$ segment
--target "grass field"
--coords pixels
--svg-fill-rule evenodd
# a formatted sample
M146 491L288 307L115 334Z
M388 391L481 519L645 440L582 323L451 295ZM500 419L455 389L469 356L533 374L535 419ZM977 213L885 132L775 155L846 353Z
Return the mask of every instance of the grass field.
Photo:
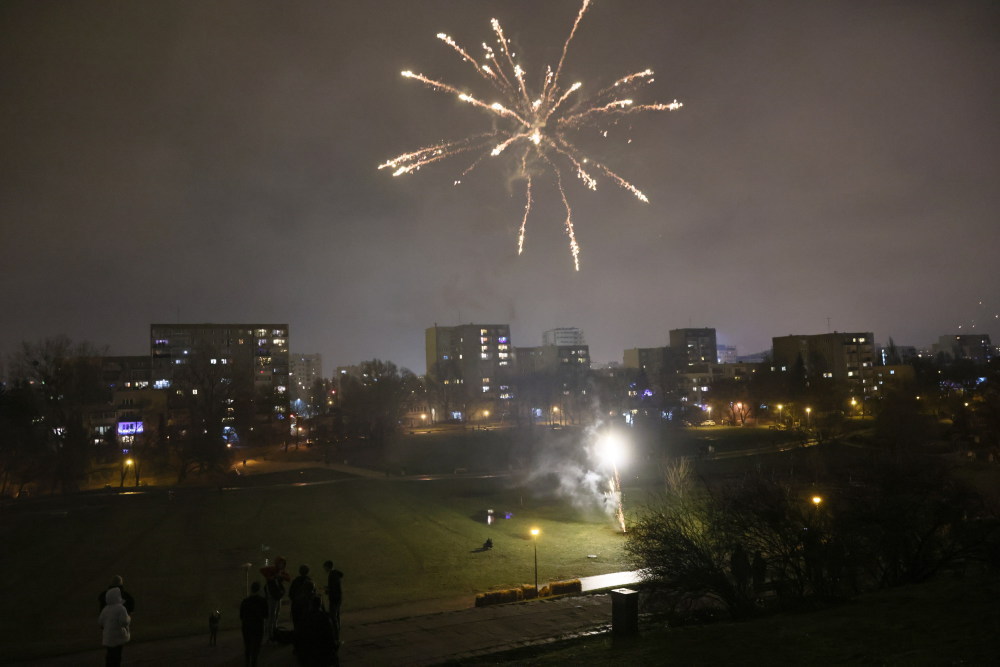
M291 571L306 563L320 576L322 562L330 558L345 574L345 611L400 604L420 600L468 596L470 606L476 593L533 581L533 564L529 528L538 525L542 531L538 544L540 582L626 570L621 551L622 538L604 516L582 512L556 499L537 500L523 489L507 489L504 479L413 481L394 479L342 479L335 473L319 468L283 475L295 484L272 485L284 479L252 478L256 486L221 491L215 488L179 488L173 501L162 488L135 495L91 494L7 508L0 517L0 570L6 573L0 590L9 611L0 627L0 655L13 659L91 648L98 644L96 597L113 574L122 574L137 603L134 619L134 640L202 633L210 610L223 610L222 628L238 627L237 608L246 584L243 563L252 562L251 576L256 574L265 556L285 555ZM496 547L487 553L475 551L490 536ZM488 508L499 518L492 527L484 523Z
M476 593L533 581L531 527L539 526L539 583L630 569L622 554L623 538L595 503L575 504L555 491L556 472L578 487L562 464L580 460L584 434L577 429L541 430L526 438L510 430L405 435L393 463L413 474L503 469L530 459L538 475L516 484L505 478L402 479L396 476L374 479L349 478L322 466L226 480L237 488L183 487L171 501L164 488L147 488L143 494L86 493L9 505L0 510L0 593L9 611L0 625L0 662L97 647L96 598L113 574L122 574L137 603L134 625L135 641L203 633L209 611L221 609L223 629L238 627L237 606L244 593L247 562L253 578L266 557L285 555L293 572L303 562L321 579L321 563L330 558L345 574L345 612L430 600L465 598L470 605ZM827 621L812 621L804 614L798 630L799 616L734 625L669 630L662 646L645 640L626 661L598 640L578 646L562 657L529 657L547 662L575 661L590 664L662 664L664 655L677 655L681 664L740 664L724 651L735 642L758 643L779 662L786 662L797 644L812 635L835 645L836 635L825 636ZM707 442L718 452L778 444L792 437L786 432L754 428L709 427L668 431L659 446L646 448L622 472L628 512L662 490L662 462L678 455L696 455ZM827 446L716 461L697 459L696 474L726 478L760 466L810 478ZM876 607L872 619L858 604L822 613L847 614L840 623L866 628L889 619L892 612ZM291 465L322 460L322 453L305 449L267 456ZM979 610L965 623L992 623L998 634L995 602L992 614ZM492 552L476 551L488 536L495 542ZM486 510L492 508L497 522L486 526ZM940 608L959 617L958 604ZM901 624L932 622L933 615ZM956 624L951 624L953 636L963 637ZM783 637L780 646L766 637ZM862 616L852 621L852 608Z

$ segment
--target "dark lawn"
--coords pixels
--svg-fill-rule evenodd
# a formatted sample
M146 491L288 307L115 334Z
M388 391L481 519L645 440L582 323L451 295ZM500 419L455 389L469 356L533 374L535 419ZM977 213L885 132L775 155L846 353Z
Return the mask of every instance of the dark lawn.
M0 627L0 653L7 659L95 647L99 644L97 595L113 574L120 573L137 601L133 640L202 633L210 610L221 609L223 628L238 628L237 607L246 585L243 563L252 562L251 576L255 576L264 556L285 555L292 571L304 562L320 577L322 562L331 558L344 573L345 611L399 604L419 600L468 596L470 606L476 593L531 582L533 575L529 527L539 525L539 577L541 582L628 569L620 552L623 539L603 515L582 513L557 500L535 501L521 491L505 491L506 481L481 479L428 481L334 479L328 482L219 491L215 488L180 488L171 502L163 489L132 495L81 494L68 499L8 507L0 517L0 571L8 572L0 588L8 613ZM487 509L514 514L488 527L484 521ZM320 472L284 473L297 483L320 476ZM487 553L474 551L490 536L496 547Z

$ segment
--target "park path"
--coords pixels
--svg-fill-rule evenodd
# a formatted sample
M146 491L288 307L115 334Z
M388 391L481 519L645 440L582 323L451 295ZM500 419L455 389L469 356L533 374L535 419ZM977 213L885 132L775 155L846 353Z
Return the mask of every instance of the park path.
M608 631L611 621L611 599L607 592L473 608L468 607L470 600L466 597L419 602L392 608L365 610L343 614L343 644L340 651L341 664L373 666L428 665L589 634ZM237 631L220 632L217 646L208 646L207 635L128 644L124 652L125 664L131 667L153 667L170 665L235 667L243 665L241 637ZM64 667L102 664L103 649L19 664L33 667ZM631 585L638 581L638 572L621 572L580 579L584 592ZM297 663L290 647L268 644L263 648L259 664L263 667L291 667Z

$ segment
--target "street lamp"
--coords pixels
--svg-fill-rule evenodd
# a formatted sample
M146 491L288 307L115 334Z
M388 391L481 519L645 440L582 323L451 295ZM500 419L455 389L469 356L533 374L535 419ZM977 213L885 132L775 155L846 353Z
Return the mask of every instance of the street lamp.
M811 498L812 503L818 508L821 503L823 502L823 498L818 495L816 495Z
M807 417L807 427L808 429L811 425L811 407L806 407L805 410Z
M120 486L121 489L124 485L124 481L127 475L129 470L133 464L133 460L131 458L127 458L123 463L123 466L121 471Z
M533 539L534 563L534 583L536 598L538 595L538 572L537 549L537 538L540 533L540 529L536 527L529 529Z
M782 420L782 410L784 406L781 403L777 404L778 415L778 419L779 423L783 423Z

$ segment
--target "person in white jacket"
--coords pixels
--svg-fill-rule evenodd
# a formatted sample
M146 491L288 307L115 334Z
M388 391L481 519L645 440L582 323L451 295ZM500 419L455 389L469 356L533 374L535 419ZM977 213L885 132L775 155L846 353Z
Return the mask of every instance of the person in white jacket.
M110 588L106 593L105 598L106 603L99 616L98 622L102 629L102 645L107 648L105 667L117 667L121 665L123 647L130 639L129 627L131 619L123 603L123 597L119 588Z

